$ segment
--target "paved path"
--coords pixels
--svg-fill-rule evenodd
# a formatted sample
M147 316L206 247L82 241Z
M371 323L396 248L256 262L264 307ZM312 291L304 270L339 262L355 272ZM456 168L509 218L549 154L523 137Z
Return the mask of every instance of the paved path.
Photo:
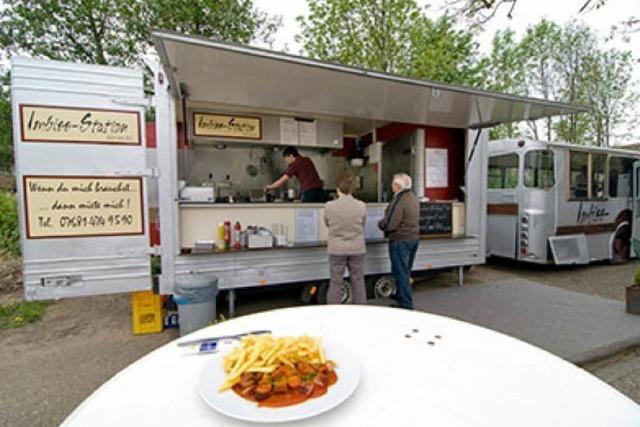
M544 285L521 279L508 279L496 283L477 286L452 287L430 291L417 290L414 294L414 304L416 309L455 318L496 330L537 346L576 364L589 362L640 344L640 316L625 314L624 303ZM383 300L375 302L384 304Z

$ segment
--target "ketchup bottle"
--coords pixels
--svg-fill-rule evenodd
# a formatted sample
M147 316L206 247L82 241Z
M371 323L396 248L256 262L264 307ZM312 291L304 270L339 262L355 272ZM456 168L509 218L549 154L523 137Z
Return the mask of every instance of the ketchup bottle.
M224 224L224 232L225 230L224 238L225 246L226 250L229 250L231 246L231 222L229 221L225 221Z
M241 250L242 248L241 235L241 225L239 221L236 221L233 230L233 249L236 250Z

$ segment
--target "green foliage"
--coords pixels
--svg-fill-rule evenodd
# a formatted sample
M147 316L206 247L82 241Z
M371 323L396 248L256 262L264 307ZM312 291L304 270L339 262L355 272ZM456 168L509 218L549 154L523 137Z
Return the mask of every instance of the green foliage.
M343 64L451 83L476 85L480 80L481 63L479 59L478 48L472 34L455 28L453 19L445 15L435 22L427 17L425 9L420 8L414 0L308 0L309 16L297 18L302 30L296 37L310 57Z
M12 256L20 256L20 244L19 229L16 199L14 195L1 191L0 192L0 253L5 253Z
M11 116L12 118L9 88L9 76L8 73L0 77L0 169L4 166L13 165L13 154L12 123Z
M607 146L612 135L616 134L623 125L634 121L632 101L635 94L631 87L633 60L630 53L603 48L595 32L584 25L570 24L562 26L543 19L538 24L530 26L521 40L515 40L513 31L509 30L495 33L489 64L491 78L487 79L489 89L586 106L590 113L573 114L559 118L550 118L537 122L527 122L525 136L536 139L559 140L580 144ZM518 137L516 125L502 125L492 131L492 137Z
M475 40L473 34L464 30L456 29L454 20L450 17L445 15L434 22L423 15L416 23L412 33L411 44L411 56L406 68L402 73L417 77L424 78L441 82L478 87L482 85L484 78L482 71L487 64L487 60L480 58L478 44Z
M207 37L225 41L237 42L246 44L256 40L271 42L274 34L281 24L281 18L273 17L262 11L255 9L251 0L167 0L163 1L143 0L145 9L149 11L147 15L147 27L171 30L187 34Z
M9 55L23 52L32 56L97 64L128 65L139 63L144 50L150 45L150 32L154 27L231 41L247 43L255 39L268 40L280 24L279 19L270 17L265 13L254 8L252 0L197 0L193 1L173 0L159 1L143 0L8 0L0 11L0 45Z
M635 274L633 283L636 285L640 286L640 267L636 272Z
M39 321L44 315L49 302L45 301L13 301L0 306L0 330L20 327L28 323L33 323Z
M141 2L125 0L8 0L0 12L0 46L11 54L23 52L36 57L100 64L127 65L137 62L138 56L143 46L144 20L146 13Z
M296 41L301 42L307 55L311 57L338 63L388 72L399 72L407 66L406 61L410 55L412 33L416 27L415 23L423 18L423 13L414 0L308 0L309 13L307 17L297 17L302 30L296 37Z

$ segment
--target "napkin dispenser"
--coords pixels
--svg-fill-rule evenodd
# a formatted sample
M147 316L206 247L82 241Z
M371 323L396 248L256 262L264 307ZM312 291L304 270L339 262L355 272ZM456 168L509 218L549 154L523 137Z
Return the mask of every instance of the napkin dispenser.
M272 232L265 228L251 226L246 229L246 242L247 248L252 249L265 248L269 248L273 247L273 237Z

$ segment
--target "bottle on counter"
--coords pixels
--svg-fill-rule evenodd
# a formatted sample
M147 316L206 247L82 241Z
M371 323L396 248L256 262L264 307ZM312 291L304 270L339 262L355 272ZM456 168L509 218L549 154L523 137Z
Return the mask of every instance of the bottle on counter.
M236 221L233 230L232 239L233 245L233 249L236 250L241 250L242 248L241 233L241 225L239 221Z
M219 223L217 227L216 245L216 249L219 251L224 251L225 249L225 226L223 223Z
M224 224L224 236L225 250L229 250L231 247L231 232L232 234L231 226L231 222L229 221L225 221Z

